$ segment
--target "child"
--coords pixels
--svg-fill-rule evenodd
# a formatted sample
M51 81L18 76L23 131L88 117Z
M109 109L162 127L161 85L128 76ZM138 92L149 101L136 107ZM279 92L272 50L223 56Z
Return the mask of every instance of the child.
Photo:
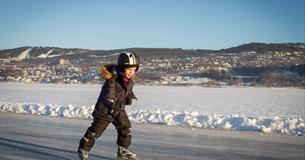
M84 136L80 141L78 151L78 155L81 160L88 160L88 154L90 150L93 146L96 139L101 136L103 132L111 122L116 127L118 135L117 139L118 149L117 155L119 160L124 157L128 157L130 159L136 160L136 154L128 148L131 143L131 124L125 110L125 105L129 105L132 103L132 99L136 99L136 98L132 91L134 83L132 78L137 70L138 72L140 61L138 57L135 53L129 52L124 52L119 55L117 65L107 65L101 68L102 74L106 81L103 86L93 112L93 122L86 132Z

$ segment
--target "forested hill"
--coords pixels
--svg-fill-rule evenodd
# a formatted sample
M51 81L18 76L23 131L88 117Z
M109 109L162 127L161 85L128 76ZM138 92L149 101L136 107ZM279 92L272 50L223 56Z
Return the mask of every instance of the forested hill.
M97 50L74 48L69 48L47 47L34 47L28 46L11 49L0 50L0 58L5 58L16 57L29 48L32 48L27 55L25 55L23 59L34 58L50 58L64 56L66 57L70 55L75 57L75 55L83 56L94 55L106 55L124 51L133 51L140 55L144 57L157 56L168 56L191 55L198 55L208 53L234 53L253 52L257 53L280 52L305 52L305 43L269 43L271 44L263 43L249 43L238 46L230 48L217 50L199 49L192 49L170 48L132 48L109 50Z

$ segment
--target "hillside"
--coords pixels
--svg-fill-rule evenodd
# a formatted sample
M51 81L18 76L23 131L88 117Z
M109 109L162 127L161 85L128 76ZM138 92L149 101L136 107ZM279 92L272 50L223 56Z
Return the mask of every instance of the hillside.
M72 57L76 55L80 56L91 56L93 55L98 56L103 55L107 55L128 50L129 51L134 51L142 57L161 56L176 56L187 55L191 56L209 53L233 53L254 52L258 53L277 52L304 52L305 48L305 43L280 43L276 44L270 43L272 44L262 43L248 43L250 44L245 44L238 46L230 48L218 50L209 50L201 49L187 50L179 48L131 48L111 50L93 50L87 49L69 48L47 47L32 47L28 46L11 49L0 50L0 59L16 57L29 48L32 48L30 52L30 56L23 59L36 58L44 58L63 57L67 58ZM17 60L23 60L22 58Z
M226 49L223 49L216 52L233 53L252 52L260 53L275 52L304 52L305 48L305 44L303 43L277 43L279 44L273 43L268 44L264 43L251 43L247 44L244 44L239 46Z
M94 50L74 48L40 47L23 47L12 49L0 50L0 64L2 69L0 71L0 81L36 81L46 83L98 83L102 80L99 77L99 67L106 64L115 63L119 52L126 51L132 51L138 54L141 58L141 68L138 74L138 80L143 84L196 85L210 86L213 85L253 85L276 86L294 86L305 87L304 73L305 67L305 43L285 43L277 44L255 43L250 43L226 49L216 50L195 49L189 50L177 48L132 48L112 50Z

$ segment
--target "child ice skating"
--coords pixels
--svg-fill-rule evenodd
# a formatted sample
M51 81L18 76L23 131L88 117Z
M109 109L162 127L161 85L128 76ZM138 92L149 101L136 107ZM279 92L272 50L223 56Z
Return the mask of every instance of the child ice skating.
M91 125L87 130L85 134L81 139L79 145L78 151L78 155L81 160L88 160L89 152L93 146L97 138L101 136L103 132L108 126L111 122L115 126L118 134L117 139L117 143L118 147L117 156L118 159L129 159L136 160L136 153L132 151L128 148L131 144L132 135L131 137L131 124L125 110L125 105L131 105L133 99L136 99L133 90L134 83L132 79L135 73L139 68L140 61L138 57L135 53L131 52L124 52L119 55L117 65L106 65L101 68L102 74L105 79L105 82L103 86L93 112L92 114L93 118L93 121Z

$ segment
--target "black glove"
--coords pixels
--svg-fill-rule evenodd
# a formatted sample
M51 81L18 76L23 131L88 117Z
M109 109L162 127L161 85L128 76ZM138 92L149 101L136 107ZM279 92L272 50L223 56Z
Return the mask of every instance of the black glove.
M132 99L125 99L125 105L131 105L132 103Z

